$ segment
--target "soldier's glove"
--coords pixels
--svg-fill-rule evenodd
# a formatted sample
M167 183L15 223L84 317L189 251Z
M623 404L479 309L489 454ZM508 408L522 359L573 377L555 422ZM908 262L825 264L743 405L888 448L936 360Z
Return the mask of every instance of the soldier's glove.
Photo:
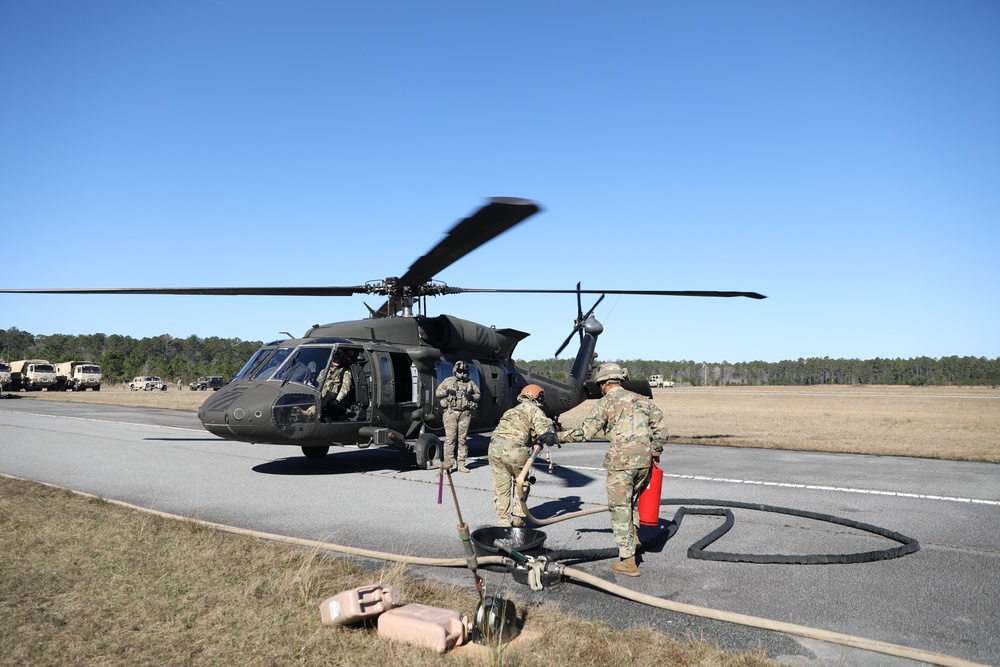
M553 431L549 431L538 436L538 442L549 447L556 446L561 448L561 444L558 435Z

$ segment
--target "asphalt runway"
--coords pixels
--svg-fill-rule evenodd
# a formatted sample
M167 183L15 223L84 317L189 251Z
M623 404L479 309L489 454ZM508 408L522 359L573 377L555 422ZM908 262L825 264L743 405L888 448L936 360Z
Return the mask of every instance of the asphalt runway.
M876 526L918 540L921 550L899 558L857 564L789 565L718 562L687 558L688 547L721 524L720 517L686 516L668 541L677 505L661 506L660 526L643 528L640 537L651 547L642 557L641 578L613 575L606 560L571 564L577 569L658 598L864 637L1000 666L1000 469L997 465L902 458L672 445L664 452L664 497L754 503L821 513ZM194 413L24 400L0 400L0 472L94 494L148 508L245 528L387 552L446 558L462 558L455 508L447 487L440 505L437 472L403 469L400 457L390 449L334 449L324 462L307 461L296 448L227 442L202 430ZM521 605L544 599L576 613L604 618L617 627L646 626L680 638L694 636L732 650L766 649L773 660L795 665L910 665L913 661L649 607L570 581L538 593L514 581L508 572L484 571L488 592L499 591ZM709 548L725 552L798 554L853 553L898 547L897 542L841 525L762 511L736 509L734 529ZM602 461L606 443L594 442L555 449L553 473L540 461L528 506L539 518L605 504ZM494 524L492 487L483 437L472 441L472 473L453 475L463 516L473 529ZM544 526L547 549L602 549L614 546L606 513ZM471 589L473 579L466 569L413 567L411 571Z

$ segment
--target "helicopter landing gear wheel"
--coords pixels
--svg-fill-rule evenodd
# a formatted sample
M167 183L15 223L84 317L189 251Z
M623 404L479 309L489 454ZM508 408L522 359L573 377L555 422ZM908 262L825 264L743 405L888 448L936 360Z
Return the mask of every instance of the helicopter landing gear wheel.
M419 435L414 446L414 451L416 462L416 468L423 470L429 470L438 467L442 451L442 445L440 440L436 435L428 433L424 433Z
M325 458L329 451L330 447L328 446L302 446L301 449L305 456L310 459L317 460Z

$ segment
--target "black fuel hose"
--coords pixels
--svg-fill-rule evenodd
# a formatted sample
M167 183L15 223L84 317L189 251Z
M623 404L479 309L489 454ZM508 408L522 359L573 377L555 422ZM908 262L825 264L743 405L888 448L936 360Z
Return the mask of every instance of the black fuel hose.
M851 564L893 559L918 551L920 547L917 540L884 528L832 515L756 503L703 499L678 498L661 500L660 506L680 506L665 530L652 539L647 539L643 546L645 550L668 541L676 534L685 515L724 516L724 523L688 547L687 556L692 559L726 562L739 562L763 564ZM743 509L794 516L843 526L870 533L898 542L901 546L880 550L852 553L797 555L779 554L756 554L710 551L706 548L725 535L735 525L735 517L730 508ZM618 556L617 548L576 550L550 550L544 555L553 561L590 561L610 559ZM527 511L530 520L545 525L580 516L579 512L539 521ZM715 509L693 507L689 506L709 506Z
M732 501L693 499L662 499L660 505L680 505L666 533L666 540L676 533L685 515L717 515L726 517L724 523L688 548L688 558L728 562L742 562L764 564L852 564L897 558L918 551L919 543L914 539L880 527L827 514L761 504ZM839 554L787 555L783 554L754 554L707 551L705 549L728 532L735 523L734 515L729 508L736 508L790 515L839 525L874 534L898 542L901 546L881 550ZM687 505L706 505L725 509L702 509L687 507Z

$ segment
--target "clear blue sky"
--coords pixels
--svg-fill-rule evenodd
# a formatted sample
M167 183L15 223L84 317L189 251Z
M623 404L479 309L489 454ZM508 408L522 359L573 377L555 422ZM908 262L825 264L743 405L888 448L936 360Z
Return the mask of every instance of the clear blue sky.
M732 1L539 2L86 1L8 1L0 3L0 282L3 288L353 285L401 274L455 223L493 196L529 197L545 210L439 274L447 284L470 288L553 288L742 290L766 293L768 300L608 296L595 313L607 328L598 349L602 357L766 362L807 357L1000 356L1000 4L994 0ZM0 326L36 333L214 336L267 340L320 323L363 318L375 298L0 295ZM431 299L429 311L530 332L515 357L549 358L569 332L576 309L574 296L461 295Z

